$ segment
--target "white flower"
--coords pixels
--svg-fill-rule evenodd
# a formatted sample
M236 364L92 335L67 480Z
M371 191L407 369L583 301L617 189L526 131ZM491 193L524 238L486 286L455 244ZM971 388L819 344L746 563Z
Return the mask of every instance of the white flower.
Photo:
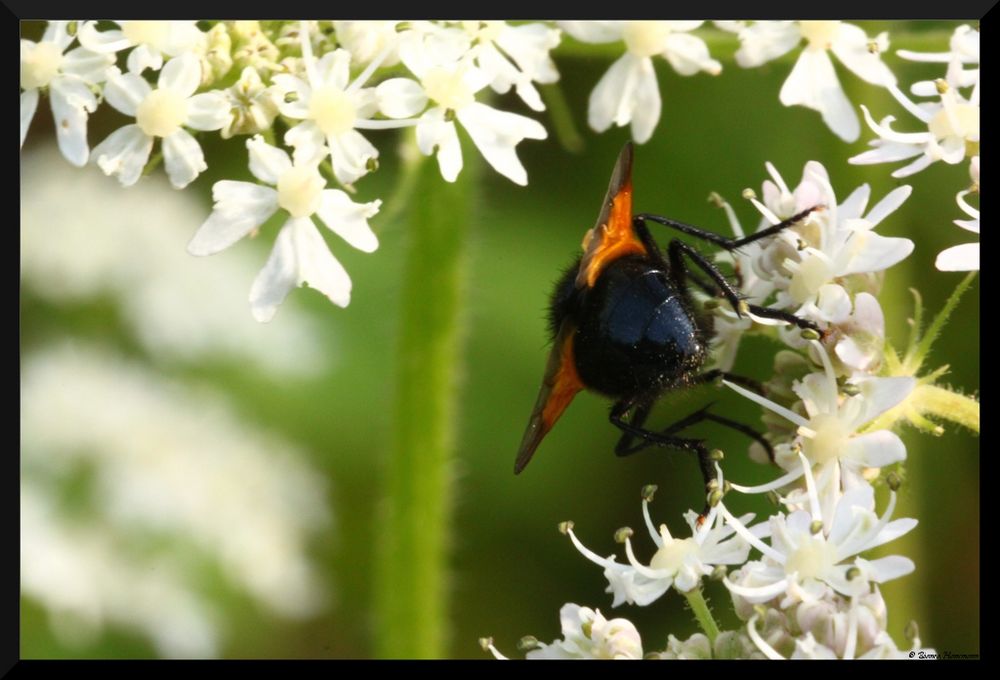
M980 248L979 243L968 243L946 249L938 254L935 263L936 268L943 271L962 271L979 270L980 266L979 258ZM980 211L969 205L965 198L970 193L979 193L979 156L975 156L970 163L970 172L973 182L973 188L959 192L956 197L956 201L961 209L973 220L954 220L955 225L979 235L980 225Z
M712 574L715 565L743 564L749 554L749 545L729 527L723 524L719 505L712 508L702 523L699 516L690 510L684 516L693 536L689 538L674 538L664 523L657 530L653 525L648 512L648 501L643 499L644 518L650 537L658 547L648 566L636 560L629 537L625 538L625 548L629 564L618 564L614 555L603 558L583 546L570 527L567 532L577 549L588 559L604 568L604 575L610 581L606 592L614 594L612 606L618 606L624 602L645 606L658 599L673 586L680 592L688 592L698 587L702 577ZM745 524L754 516L750 514L740 518Z
M81 173L61 159L53 144L25 152L21 165L20 275L23 287L53 305L80 307L101 300L114 301L121 324L161 366L203 364L239 366L241 371L268 371L273 379L314 376L325 369L336 354L320 336L315 320L300 308L285 309L282 323L262 328L235 301L246 295L246 284L261 267L254 252L242 249L214 262L188 256L183 247L191 235L191 225L199 225L206 216L202 197L193 192L172 190L165 176L156 176L125 191L99 173Z
M861 107L868 125L879 137L868 144L874 148L849 159L851 164L869 164L899 161L916 157L911 163L892 172L893 177L900 178L915 174L938 160L951 164L957 164L966 158L979 155L980 124L979 85L978 77L969 98L964 97L954 83L938 80L936 93L940 96L940 102L915 104L895 86L889 87L890 92L905 109L926 125L926 132L898 132L891 127L896 117L889 115L876 124L866 106Z
M883 33L872 40L857 26L839 21L757 21L750 25L739 28L740 49L736 54L737 63L744 68L755 67L783 55L799 45L803 38L807 43L780 92L780 100L785 106L800 105L819 111L828 127L844 141L854 142L860 134L859 120L836 75L828 50L833 52L845 67L869 83L882 86L894 85L895 79L878 54L888 48L887 34Z
M867 485L862 473L868 468L879 468L906 459L905 447L897 435L887 430L861 432L865 425L904 400L915 389L916 381L913 377L855 378L850 383L859 391L853 396L841 395L833 369L826 352L816 341L812 343L824 363L824 373L812 373L794 384L793 389L801 399L808 418L804 417L742 387L726 382L729 387L789 420L798 427L795 443L780 443L775 446L775 461L790 473L771 483L751 488L734 485L738 490L750 493L779 488L802 476L805 471L799 460L800 448L810 465L817 468L823 517L829 520L833 506L845 490Z
M331 253L313 221L314 215L351 245L365 252L374 252L379 242L366 221L377 213L381 201L359 204L353 203L343 191L328 189L314 162L302 164L292 162L284 151L269 145L258 135L247 142L252 175L275 188L247 182L222 180L213 186L214 210L191 240L187 250L194 255L209 255L222 251L260 226L281 208L290 215L278 236L270 257L251 287L250 302L253 315L260 323L271 320L282 302L293 287L305 284L319 291L338 306L346 307L350 300L351 282L347 273Z
M966 87L975 85L979 81L980 47L980 32L968 25L963 25L956 28L950 40L948 53L925 53L902 50L896 51L899 56L912 61L949 64L947 81L957 87ZM919 96L933 96L936 92L935 81L921 81L911 86L911 92ZM969 64L976 65L971 69L963 69L962 66Z
M303 29L301 35L303 53L302 64L305 70L306 80L285 73L274 76L273 80L280 94L279 107L283 115L302 122L288 130L284 138L286 143L294 147L294 157L297 163L319 162L329 152L335 177L343 184L350 184L369 172L379 152L357 129L383 129L411 125L415 121L387 120L374 120L378 107L374 88L363 87L379 65L387 51L374 59L357 78L350 82L351 54L342 48L328 53L318 60L313 57L307 30Z
M150 156L155 138L162 138L162 150L167 173L175 188L184 188L207 168L201 148L196 140L183 126L198 130L217 130L223 127L229 118L229 106L226 96L220 90L195 94L201 79L201 67L198 57L187 53L169 61L159 74L157 89L152 89L144 79L135 73L122 74L115 66L110 69L104 92L107 101L117 110L136 119L136 123L124 126L111 134L93 150L93 159L105 174L117 176L122 186L130 186L138 180Z
M191 51L205 41L205 36L197 27L195 21L131 20L115 22L120 28L101 32L96 29L96 21L85 22L80 26L79 36L80 44L95 52L111 55L120 51L134 47L127 59L127 68L130 73L140 74L147 68L157 71L163 66L164 56L175 57Z
M912 190L908 185L896 188L865 214L871 188L866 184L859 187L838 205L825 168L813 160L805 165L802 183L792 193L772 165L767 165L774 182L764 182L764 204L754 199L754 204L764 216L761 227L769 226L805 208L821 205L826 209L815 211L800 223L758 246L752 253L755 271L777 287L776 308L793 308L797 315L824 323L843 318L845 300L849 314L849 301L844 293L834 291L830 286L842 288L845 277L882 271L907 257L914 248L910 239L880 236L873 229L908 198Z
M399 64L398 45L400 34L397 30L398 21L333 21L337 42L351 54L352 60L365 65L385 53L382 63L383 67Z
M653 55L662 55L678 74L688 76L703 71L716 75L721 72L721 64L710 57L708 48L703 40L688 33L701 25L703 21L565 21L557 23L561 28L579 40L590 43L625 42L626 52L610 68L601 79L591 94L588 109L588 122L595 131L603 132L613 124L620 127L631 123L632 138L639 143L648 142L660 117L661 101L652 60Z
M887 509L881 518L874 511L874 489L866 483L849 490L838 500L828 525L821 516L807 461L803 459L802 464L810 491L810 510L797 510L786 516L780 513L769 518L768 532L770 544L764 543L759 536L765 532L748 530L743 522L722 509L726 521L735 531L763 554L762 560L749 562L724 581L733 594L753 603L767 602L781 596L779 606L783 609L797 603L814 601L829 596L831 589L844 596L855 597L870 593L872 583L883 583L912 572L915 564L906 557L892 556L869 560L859 557L860 553L891 541L913 529L917 523L914 519L890 520L896 501L895 492L891 492Z
M47 90L50 99L57 137L61 152L70 163L79 166L86 165L89 153L86 131L88 115L96 110L99 101L90 87L104 81L107 68L114 63L113 57L95 53L81 46L66 52L74 38L67 31L68 21L50 21L40 42L20 39L20 144L22 148L29 127L36 112L40 90Z
M539 643L539 647L527 653L526 659L641 659L643 655L640 635L633 624L624 618L606 620L599 611L569 603L560 608L560 618L563 640L554 640L551 644Z
M278 113L278 100L280 96L273 87L265 87L257 70L251 67L244 67L239 80L225 92L230 108L229 119L221 131L222 138L227 139L237 134L254 134L262 132L270 127Z
M549 53L560 43L560 32L542 23L535 23L512 26L504 21L468 21L461 23L474 42L471 50L479 67L492 77L490 85L499 95L508 92L512 85L520 98L536 112L546 109L533 82L550 83L558 81L558 73Z
M70 342L29 356L23 365L21 392L22 475L21 582L24 594L49 609L57 633L96 632L107 626L148 635L161 656L213 656L221 636L218 595L220 581L278 616L300 618L314 614L325 603L323 580L306 553L311 539L330 526L324 478L288 442L241 419L224 400L204 389L170 382L146 367L124 363L111 352Z
M422 110L429 99L433 104L419 119L416 130L418 147L424 155L436 154L443 179L454 182L463 166L461 148L454 120L461 123L485 159L496 171L516 183L524 186L527 182L527 174L514 149L524 138L545 139L548 133L540 123L524 116L495 109L475 100L475 94L489 84L493 77L474 64L469 56L468 36L460 29L408 30L404 35L399 48L401 60L420 81L419 85L411 80L398 78L382 82L377 89L379 100L396 99L401 103L398 111L382 110L389 116L398 117Z

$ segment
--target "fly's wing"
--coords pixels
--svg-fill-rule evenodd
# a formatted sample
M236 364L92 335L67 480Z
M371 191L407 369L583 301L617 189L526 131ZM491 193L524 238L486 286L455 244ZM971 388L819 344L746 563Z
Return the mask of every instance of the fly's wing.
M633 144L627 143L619 154L596 225L586 233L583 242L584 252L575 283L577 288L591 288L607 264L625 255L636 253L646 254L646 249L634 231L632 219L632 182Z
M633 146L628 142L619 154L595 227L586 233L583 243L583 254L575 282L577 289L591 288L606 265L619 257L632 253L646 253L645 247L634 232L632 221L632 182ZM515 474L520 472L528 463L539 445L577 393L585 387L577 373L573 345L576 329L575 323L571 318L563 321L551 350L540 390L520 446L515 464Z
M573 342L576 329L575 325L568 320L563 322L550 353L542 384L519 448L515 464L514 473L518 474L527 465L541 441L575 396L584 387L576 370L573 348Z

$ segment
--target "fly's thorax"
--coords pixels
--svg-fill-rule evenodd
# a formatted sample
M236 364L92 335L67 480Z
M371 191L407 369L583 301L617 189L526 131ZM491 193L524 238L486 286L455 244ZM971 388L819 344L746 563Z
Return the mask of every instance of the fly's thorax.
M575 358L579 374L585 386L611 396L620 397L655 391L684 382L703 365L706 357L708 330L693 311L687 293L674 285L663 263L641 256L626 256L609 264L591 289L587 290L579 305L577 331L574 344Z

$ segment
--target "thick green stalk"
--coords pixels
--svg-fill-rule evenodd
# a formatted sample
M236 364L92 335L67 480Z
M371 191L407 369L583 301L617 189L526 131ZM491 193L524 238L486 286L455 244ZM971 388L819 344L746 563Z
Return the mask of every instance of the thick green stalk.
M712 645L714 650L714 643L720 632L709 607L700 588L684 593L684 595L696 619Z
M408 209L408 245L402 280L400 326L396 362L396 383L390 453L385 472L385 508L377 531L380 539L376 579L376 653L383 658L438 658L444 655L448 632L447 549L452 499L452 462L454 451L457 402L456 375L460 366L460 333L464 254L472 204L473 168L465 167L456 183L448 184L441 178L436 161L425 161L417 170L416 187Z

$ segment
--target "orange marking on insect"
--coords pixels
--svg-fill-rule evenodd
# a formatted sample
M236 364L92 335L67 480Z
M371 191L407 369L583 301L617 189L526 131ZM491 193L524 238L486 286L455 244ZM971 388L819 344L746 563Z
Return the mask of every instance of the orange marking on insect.
M580 268L580 276L577 283L585 282L587 287L592 287L603 270L610 262L629 254L647 254L647 250L634 232L632 220L632 186L630 178L614 196L606 222L588 231L583 243L585 252Z
M577 393L585 388L576 368L573 346L574 335L570 334L565 340L561 349L561 362L553 384L552 391L545 404L542 413L543 426L546 432L551 429L554 424L564 411Z

